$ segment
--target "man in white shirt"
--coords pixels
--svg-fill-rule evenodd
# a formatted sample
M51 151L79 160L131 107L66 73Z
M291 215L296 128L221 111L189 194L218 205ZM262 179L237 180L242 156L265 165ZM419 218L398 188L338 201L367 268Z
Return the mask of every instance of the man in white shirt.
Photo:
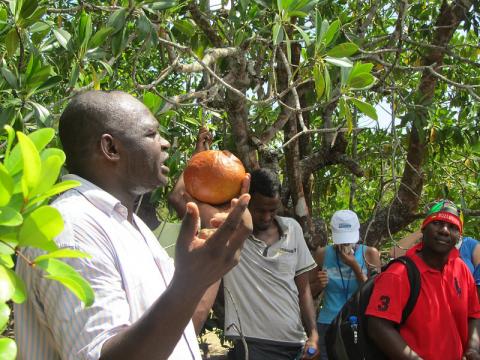
M158 121L141 102L123 92L91 91L74 97L62 114L59 125L60 138L67 157L67 166L72 174L69 178L79 180L82 185L61 195L53 204L62 214L65 224L64 230L55 241L60 248L70 248L88 252L92 258L65 260L88 280L95 292L95 302L87 309L67 290L57 283L43 279L40 272L19 261L16 271L25 281L29 295L26 303L15 307L15 330L19 350L18 359L169 359L174 360L201 359L191 319L196 312L206 313L202 307L210 306L213 300L207 289L238 263L241 247L252 230L251 217L247 209L249 195L245 194L233 201L230 214L223 225L206 241L196 237L199 216L198 207L189 202L177 242L175 266L145 224L133 213L135 198L167 183L168 168L163 164L168 157L169 143L158 134ZM27 256L37 256L37 249L25 249Z

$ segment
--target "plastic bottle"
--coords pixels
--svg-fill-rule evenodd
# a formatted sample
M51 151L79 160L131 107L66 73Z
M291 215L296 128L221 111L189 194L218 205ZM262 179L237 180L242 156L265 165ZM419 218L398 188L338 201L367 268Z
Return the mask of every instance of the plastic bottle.
M305 355L311 356L315 354L316 353L316 349L312 347L308 347L305 352L307 354ZM295 358L295 360L299 360L302 359L303 355L303 349Z
M351 328L353 332L353 338L354 344L357 344L358 342L358 320L357 316L353 315L351 316L350 316L348 320L350 324Z

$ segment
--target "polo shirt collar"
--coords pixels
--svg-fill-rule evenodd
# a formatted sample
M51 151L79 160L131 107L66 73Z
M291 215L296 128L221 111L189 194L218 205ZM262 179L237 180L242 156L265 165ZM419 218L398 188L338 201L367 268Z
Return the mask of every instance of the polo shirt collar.
M68 174L64 176L63 175L62 180L72 180L79 181L81 185L72 189L77 191L83 195L87 200L100 210L110 216L116 211L126 218L128 213L126 207L115 197L99 187L98 186L79 176L74 174Z
M421 274L427 271L439 271L430 267L421 259L416 255L423 247L423 242L421 242L415 245L407 251L406 255L412 258L415 262ZM449 263L459 257L459 251L455 248L453 248L450 252L448 258L447 263Z
M284 218L279 216L275 216L274 219L278 225L280 230L280 237L279 241L287 237L289 230L288 224L287 223ZM255 237L252 232L249 237L252 240L263 243L263 241Z

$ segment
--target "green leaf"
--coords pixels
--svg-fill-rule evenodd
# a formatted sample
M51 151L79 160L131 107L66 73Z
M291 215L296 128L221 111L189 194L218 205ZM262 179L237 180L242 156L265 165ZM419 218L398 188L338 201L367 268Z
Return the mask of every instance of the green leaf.
M310 39L307 33L300 27L296 25L293 26L298 30L298 31L302 37L305 42L306 46L309 46L310 44Z
M0 303L0 333L4 333L3 332L5 329L7 324L10 317L11 311L9 306L5 303Z
M67 50L70 50L68 44L71 38L71 34L67 31L63 29L58 28L54 28L53 31L54 35L61 46Z
M7 34L5 38L6 49L7 51L7 55L11 57L15 54L19 45L19 39L16 28L12 28Z
M330 98L331 90L331 81L329 72L327 68L328 67L324 67L324 71L325 87L325 95L327 100L331 99Z
M97 31L90 39L88 46L89 49L92 49L98 47L103 44L107 37L115 31L115 27L104 27Z
M0 207L7 205L9 203L12 193L14 185L12 177L10 175L4 165L0 162Z
M119 56L123 50L126 43L126 30L124 27L120 32L116 33L112 36L112 43L111 41L112 47L112 54L115 56Z
M2 360L15 360L17 355L17 348L16 344L14 340L9 338L0 338L0 354L2 354Z
M74 180L67 180L60 183L54 185L52 188L41 195L30 200L25 209L28 210L34 205L43 201L51 197L70 189L81 185L80 184L79 182Z
M352 89L358 89L356 90L365 89L372 85L375 81L375 79L373 75L369 73L361 73L354 76L355 77L350 77L349 84Z
M26 19L28 18L34 13L38 6L38 1L36 0L23 0L23 5L22 3L20 17L24 19Z
M43 83L37 88L36 89L35 93L37 94L44 91L48 90L56 86L59 82L63 80L63 77L61 76L56 75L51 77Z
M162 98L155 94L151 92L146 92L143 96L143 101L144 103L149 109L153 114L156 114L160 109L163 103L163 102Z
M110 76L113 75L113 70L111 66L106 62L99 60L99 62L104 68Z
M18 87L17 76L16 78L15 74L5 67L1 67L1 72L5 79L8 83L13 89L17 89Z
M67 264L54 258L48 258L35 263L49 274L44 277L46 278L58 281L67 288L87 306L92 305L94 300L94 294L93 290L87 281L82 277L77 272L74 268Z
M358 47L355 43L347 42L349 43L344 43L337 45L328 51L326 55L332 57L336 58L340 58L347 57L352 55L358 51Z
M31 101L28 102L33 106L34 111L37 118L41 123L46 124L47 119L50 117L50 112L42 105L38 103Z
M325 80L323 74L323 72L319 64L316 64L313 69L313 73L315 85L316 97L318 101L323 95L325 90Z
M342 67L350 67L352 66L352 62L347 58L335 58L327 56L325 57L325 61L334 65Z
M30 192L30 198L31 198L39 194L42 194L50 189L54 185L57 180L64 162L64 158L55 155L51 155L41 161L41 177L42 181L38 183L37 187Z
M5 226L10 227L17 226L21 224L23 220L22 216L19 212L14 209L10 207L1 207L0 210L0 226Z
M22 279L13 271L9 269L6 269L14 286L14 292L11 298L11 300L15 303L20 304L24 302L26 300L27 296L27 292L26 287Z
M15 136L15 132L13 128L11 126L7 125L5 125L4 128L8 135L6 149L4 155L4 165L9 160L11 147L12 147Z
M6 267L7 268L11 269L13 268L15 264L14 263L11 255L4 254L0 254L0 264ZM1 330L0 332L1 334Z
M76 61L73 65L72 63L72 71L70 77L69 83L69 87L73 88L75 86L79 76L80 70L79 64Z
M165 0L161 1L157 1L153 3L152 4L151 6L152 10L158 11L167 9L172 7L176 5L177 1L173 0Z
M284 35L284 31L282 25L279 23L275 23L273 27L272 36L272 38L274 45L278 45L279 44L283 41Z
M17 132L17 136L20 147L23 160L23 172L22 181L25 185L29 192L36 187L40 179L41 169L41 162L39 153L35 145L31 139L21 132ZM24 193L24 196L26 197L29 195Z
M373 68L374 65L371 63L367 63L355 62L350 74L350 78L351 78L361 73L370 73Z
M325 46L328 46L332 41L337 34L340 28L341 22L338 20L336 20L330 24L327 31L326 32L324 37L325 41Z
M195 35L196 29L192 22L188 20L176 20L174 23L174 28L189 38L193 37Z
M63 249L62 249L38 256L34 261L34 263L38 263L39 262L47 259L58 258L90 258L92 257L88 254L81 251L65 248Z
M1 265L0 266L0 302L3 303L11 299L15 292L15 283L10 275L10 270Z
M124 27L126 19L127 9L125 8L121 8L112 13L109 18L107 23L107 27L111 27L114 29L112 33L112 34L116 34L121 31Z
M371 105L365 102L352 98L351 100L356 107L360 111L372 119L376 121L378 121L378 116L375 108Z
M42 151L48 143L52 140L55 135L54 129L50 128L43 128L35 131L27 136L34 144L38 152ZM10 154L4 163L4 164L12 177L22 169L22 158L21 149L18 143L12 150Z
M82 10L78 27L78 35L81 45L85 47L88 43L91 37L92 33L92 20L90 15L88 14L83 10Z
M53 251L58 249L53 239L56 236L62 232L64 224L63 220L58 210L50 206L46 205L36 209L25 218L18 235L19 246L33 246L48 251Z

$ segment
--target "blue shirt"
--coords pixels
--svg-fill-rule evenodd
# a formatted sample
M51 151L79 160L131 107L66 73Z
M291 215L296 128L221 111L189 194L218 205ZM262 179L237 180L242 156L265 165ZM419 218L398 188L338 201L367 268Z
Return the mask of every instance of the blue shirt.
M480 266L475 267L473 260L473 256L474 250L478 243L478 241L470 237L463 237L462 243L460 249L459 248L461 258L465 263L474 277L476 285L480 285Z
M318 315L317 322L324 324L330 324L346 302L358 288L359 284L354 272L348 265L344 264L332 246L327 246L324 259L323 270L326 270L328 275L328 284L324 291L323 305ZM355 257L364 274L367 274L367 269L364 258L364 253L367 248L365 245L358 245L355 251Z

